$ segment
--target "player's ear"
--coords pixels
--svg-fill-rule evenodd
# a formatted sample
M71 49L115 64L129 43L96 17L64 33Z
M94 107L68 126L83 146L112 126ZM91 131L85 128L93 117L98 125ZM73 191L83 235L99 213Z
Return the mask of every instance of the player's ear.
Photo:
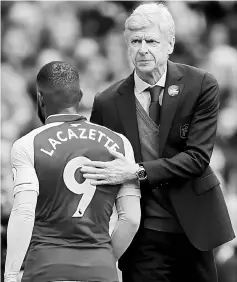
M40 106L43 107L44 107L44 102L42 93L39 91L37 91L37 100Z

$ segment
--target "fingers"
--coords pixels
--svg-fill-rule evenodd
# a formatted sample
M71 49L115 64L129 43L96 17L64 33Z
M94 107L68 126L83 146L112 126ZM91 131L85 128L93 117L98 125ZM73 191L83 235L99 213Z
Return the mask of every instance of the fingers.
M98 181L94 180L89 183L94 186L105 185L109 185L110 184L108 180L96 180Z
M82 166L80 170L81 174L82 173L97 174L96 175L103 173L103 170L100 168L93 167L87 166Z
M102 174L94 174L86 173L82 175L84 176L83 177L90 180L102 180L106 179L106 176Z
M93 167L101 169L101 168L105 168L106 166L106 162L96 161L92 161L84 163L83 162L83 167L81 168L89 167Z
M124 155L108 147L106 147L106 148L110 154L117 158L122 159L126 158L123 156Z

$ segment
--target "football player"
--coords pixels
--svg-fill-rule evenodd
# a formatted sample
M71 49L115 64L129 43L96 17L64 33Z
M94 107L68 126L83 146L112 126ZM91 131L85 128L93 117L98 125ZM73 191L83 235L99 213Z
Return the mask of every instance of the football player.
M111 161L110 151L116 151L121 158L126 158L134 162L133 150L130 143L125 137L106 128L89 122L79 114L79 106L82 96L79 84L79 75L77 69L65 62L55 61L49 63L42 67L37 76L37 89L38 111L39 116L44 125L32 131L15 142L12 148L11 157L14 180L14 201L8 225L7 238L8 242L5 269L5 282L16 282L25 256L27 254L22 282L71 281L118 282L116 262L129 245L138 229L140 220L140 192L138 182L134 181L123 185L116 185L111 189L105 185L97 186L92 186L89 180L84 179L79 168L91 161ZM109 221L115 204L119 219L110 237L109 233Z

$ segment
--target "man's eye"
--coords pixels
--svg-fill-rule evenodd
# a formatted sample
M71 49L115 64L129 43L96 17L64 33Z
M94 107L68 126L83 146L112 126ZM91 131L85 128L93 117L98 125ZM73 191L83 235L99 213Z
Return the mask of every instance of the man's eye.
M159 44L159 42L155 40L151 39L150 40L146 40L147 44L155 45Z
M141 43L141 40L137 39L134 39L130 42L133 44L137 44Z

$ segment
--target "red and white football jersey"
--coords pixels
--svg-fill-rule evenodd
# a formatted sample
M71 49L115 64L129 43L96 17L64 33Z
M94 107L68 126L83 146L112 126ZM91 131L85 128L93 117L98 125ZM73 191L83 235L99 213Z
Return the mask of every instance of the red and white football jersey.
M14 143L12 151L12 160L14 179L14 193L27 189L37 191L38 195L35 222L31 241L28 252L22 282L37 282L59 280L71 280L100 281L107 282L118 281L116 266L112 248L110 243L111 239L109 235L109 223L116 198L125 195L137 195L141 192L135 186L117 185L113 187L99 186L92 186L89 180L85 180L80 172L80 168L87 160L110 161L112 157L108 152L106 147L112 148L126 156L129 160L134 162L133 150L130 143L125 137L106 128L89 122L84 117L77 115L55 115L48 118L45 125L32 131Z

